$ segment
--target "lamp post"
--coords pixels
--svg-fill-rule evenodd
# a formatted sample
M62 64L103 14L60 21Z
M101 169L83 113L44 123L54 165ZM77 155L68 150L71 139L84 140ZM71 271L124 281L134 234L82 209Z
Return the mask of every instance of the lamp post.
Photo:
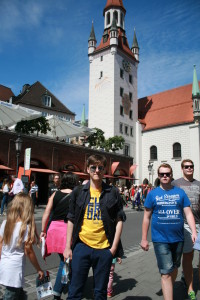
M18 175L18 169L19 161L19 157L22 147L22 142L23 142L19 134L18 137L15 142L16 154L17 160L16 175L17 177Z
M154 163L151 164L149 160L148 170L149 172L149 184L150 182L150 176L152 172L153 164Z

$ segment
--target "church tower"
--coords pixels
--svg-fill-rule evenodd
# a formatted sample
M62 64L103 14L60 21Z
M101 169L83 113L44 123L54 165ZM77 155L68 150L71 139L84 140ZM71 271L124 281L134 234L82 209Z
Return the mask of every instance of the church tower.
M116 135L125 137L125 145L122 153L135 157L136 149L136 123L138 119L137 88L137 71L139 60L139 48L135 32L134 30L133 44L130 50L126 35L125 26L125 18L126 12L122 0L108 0L103 11L104 21L104 30L102 38L99 45L96 44L96 39L93 24L88 43L88 55L90 64L89 85L89 127L92 128L96 127L102 129L105 133L106 138L112 137Z

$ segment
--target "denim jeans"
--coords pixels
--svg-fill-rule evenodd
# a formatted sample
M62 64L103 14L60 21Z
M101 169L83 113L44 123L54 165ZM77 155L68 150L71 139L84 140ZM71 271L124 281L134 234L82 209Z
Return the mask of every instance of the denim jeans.
M22 300L21 296L22 290L23 292L22 288L6 287L5 292L3 298L3 300Z
M94 285L94 299L99 300L107 300L107 287L111 265L112 263L113 257L109 249L95 249L90 247L85 244L80 242L75 247L73 252L72 261L71 268L72 266L72 275L70 285L69 284L68 300L73 300L77 299L81 300L85 283L86 283L90 267L92 267L93 271Z
M162 243L154 242L153 245L154 245L154 249L157 260L157 264L159 269L159 272L162 274L170 274L174 269L179 267L180 266L181 258L183 250L183 242L169 243Z
M4 195L3 193L3 198L1 204L1 214L3 214L5 203L7 206L8 199L8 195L6 192Z
M60 258L60 262L56 278L53 290L53 294L56 296L61 296L63 290L65 286L65 285L61 283L62 271L64 264L64 258L62 254L58 254Z

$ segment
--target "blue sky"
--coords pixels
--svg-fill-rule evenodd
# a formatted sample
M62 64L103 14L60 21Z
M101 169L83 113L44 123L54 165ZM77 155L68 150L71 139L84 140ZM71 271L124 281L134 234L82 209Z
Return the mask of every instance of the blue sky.
M87 54L88 46L88 40L93 19L96 37L99 44L104 28L103 10L108 0L4 0L0 0L0 84L10 87L17 96L25 83L32 84L38 80L46 87L71 110L77 114L76 119L81 118L82 106L86 104L86 114L88 109L89 81L89 63ZM138 98L193 82L193 64L196 64L197 76L200 81L200 0L194 0L122 0L126 9L125 27L129 45L132 46L134 27L135 27L140 50L140 61L138 73Z

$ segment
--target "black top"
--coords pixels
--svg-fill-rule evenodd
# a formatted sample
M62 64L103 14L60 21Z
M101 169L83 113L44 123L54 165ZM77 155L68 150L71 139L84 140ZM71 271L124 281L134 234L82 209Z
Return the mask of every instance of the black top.
M61 192L59 189L55 194L54 199L53 197L53 202L52 217L51 221L62 220L63 220L67 217L66 216L68 213L69 208L70 194Z
M48 196L49 197L56 191L60 190L59 189L53 182L49 187Z

